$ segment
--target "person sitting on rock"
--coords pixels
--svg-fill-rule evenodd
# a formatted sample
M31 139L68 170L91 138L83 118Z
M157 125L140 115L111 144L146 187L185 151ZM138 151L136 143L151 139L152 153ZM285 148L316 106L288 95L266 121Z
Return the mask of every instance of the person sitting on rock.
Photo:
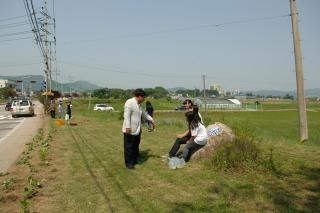
M185 161L186 162L190 160L191 155L206 145L208 138L207 131L205 127L202 123L200 118L197 113L191 112L186 112L185 114L186 118L190 131L191 135L190 139L185 143L187 143L183 151L182 157Z
M190 125L188 125L189 129L185 132L181 134L178 134L177 133L175 142L169 152L168 156L163 156L166 157L173 157L180 154L177 152L179 151L181 144L186 144L189 139L190 141L191 136L191 132ZM201 124L203 124L201 116L199 112L199 109L197 105L193 105L192 101L190 100L188 101L190 101L192 108L190 108L188 112L185 113L192 114L193 114L198 117L197 118ZM189 102L185 102L188 103L190 103Z

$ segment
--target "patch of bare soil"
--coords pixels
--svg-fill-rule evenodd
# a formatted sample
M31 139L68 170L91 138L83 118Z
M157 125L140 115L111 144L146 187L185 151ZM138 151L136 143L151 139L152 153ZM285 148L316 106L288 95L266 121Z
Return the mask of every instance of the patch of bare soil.
M57 128L66 128L64 127L54 127L48 117L45 120L43 128L39 129L37 135L27 144L26 144L24 152L20 155L17 161L9 170L7 174L0 174L0 212L47 212L48 204L50 204L50 199L54 196L55 188L58 182L59 177L63 176L67 169L61 153L61 145L63 142L62 136L55 135Z

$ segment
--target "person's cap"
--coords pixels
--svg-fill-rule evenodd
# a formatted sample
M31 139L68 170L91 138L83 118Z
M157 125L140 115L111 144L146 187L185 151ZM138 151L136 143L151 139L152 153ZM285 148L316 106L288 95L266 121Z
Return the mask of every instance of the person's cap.
M135 96L137 97L141 96L142 97L144 97L148 95L146 93L143 89L139 88L135 90L134 93Z

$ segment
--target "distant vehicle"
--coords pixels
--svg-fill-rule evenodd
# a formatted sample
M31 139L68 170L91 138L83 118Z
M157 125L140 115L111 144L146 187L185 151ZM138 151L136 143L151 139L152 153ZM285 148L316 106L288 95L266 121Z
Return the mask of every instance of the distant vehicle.
M175 107L175 110L178 111L185 111L187 109L186 106L182 105L183 106L179 106Z
M8 111L12 110L11 109L11 105L12 103L11 102L7 102L5 106L5 110Z
M114 108L113 107L106 104L96 104L94 108L95 111L114 111Z
M20 100L14 100L12 103L11 107L11 111L12 117L17 117L21 115L25 115L34 116L34 106L30 100L22 99L18 99Z

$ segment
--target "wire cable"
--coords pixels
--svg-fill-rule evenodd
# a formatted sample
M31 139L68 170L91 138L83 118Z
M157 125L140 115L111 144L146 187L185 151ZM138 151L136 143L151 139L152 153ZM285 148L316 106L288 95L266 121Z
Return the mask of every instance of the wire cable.
M31 37L24 37L12 39L2 40L0 40L0 43L13 41L22 40L33 38L35 38L33 36Z
M1 24L0 27L5 27L9 26L14 25L29 24L28 23L27 21L22 21L20 22L16 22L4 24Z
M4 37L13 36L25 34L31 33L33 32L29 30L27 31L18 32L5 34L0 34L0 38Z
M228 25L241 24L253 22L271 20L283 18L292 16L290 15L292 14L287 14L283 15L265 17L261 17L249 19L234 21L218 23L219 24L210 24L194 26L176 28L172 29L168 29L150 32L140 33L133 34L120 36L111 37L97 38L98 39L80 40L76 42L92 42L109 39L120 38L127 38L134 37L149 36L153 35L171 33L183 31L188 31L200 29L209 28L215 28L224 26ZM72 40L71 42L68 41L63 43L72 43Z
M21 15L23 16L10 17L11 18L0 19L0 22L5 21L16 19L22 18L28 16L26 15Z
M5 68L13 67L28 66L32 65L41 64L40 62L36 62L36 63L21 64L11 65L0 65L0 67Z

